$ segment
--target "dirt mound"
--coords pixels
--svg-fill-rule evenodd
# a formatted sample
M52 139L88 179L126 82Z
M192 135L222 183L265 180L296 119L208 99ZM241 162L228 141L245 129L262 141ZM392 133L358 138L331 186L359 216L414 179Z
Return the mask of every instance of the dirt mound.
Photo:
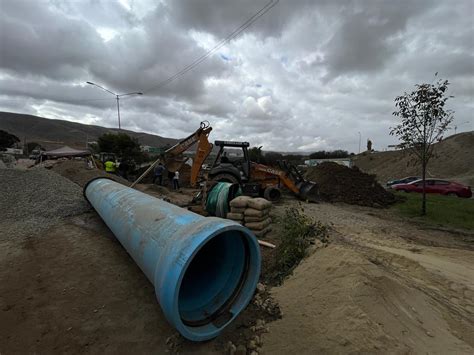
M429 163L427 170L428 177L449 179L469 185L474 185L474 131L457 134L449 137L434 145L434 154ZM411 176L421 176L421 167L417 160L404 151L396 150L398 151L377 152L371 153L365 152L354 157L353 161L355 165L365 172L372 174L376 174L378 180L384 183L389 180Z
M364 206L382 207L390 204L395 201L393 194L387 191L375 180L375 176L364 173L357 168L349 168L345 166L330 162L326 162L314 167L309 168L306 174L306 178L319 184L319 194L323 200L331 202L342 202Z
M84 160L67 160L65 161L61 161L54 165L51 170L63 176L77 184L82 187L89 181L94 178L99 177L107 177L112 179L122 184L129 186L130 182L118 176L111 174L109 174L102 170L96 169L88 169L87 164Z

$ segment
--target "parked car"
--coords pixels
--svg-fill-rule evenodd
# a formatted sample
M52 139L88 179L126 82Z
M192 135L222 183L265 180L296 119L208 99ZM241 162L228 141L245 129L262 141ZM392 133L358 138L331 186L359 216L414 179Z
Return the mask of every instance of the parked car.
M451 195L460 197L471 198L472 194L471 188L462 184L445 180L435 179L426 179L426 193L436 193L444 195ZM423 190L423 181L420 179L404 184L398 184L392 185L392 189L399 191L410 192L417 192L421 193Z
M414 176L409 176L411 177L406 177L402 179L391 180L386 183L386 186L389 187L396 184L404 184L412 182L420 179L420 177Z

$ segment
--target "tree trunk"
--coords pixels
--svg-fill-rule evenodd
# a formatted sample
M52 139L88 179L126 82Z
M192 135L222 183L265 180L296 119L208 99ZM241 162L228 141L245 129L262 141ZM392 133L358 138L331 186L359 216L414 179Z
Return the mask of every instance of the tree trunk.
M423 184L422 195L422 208L421 215L424 216L426 215L426 180L425 182L426 174L426 162L423 161L422 164L422 180Z

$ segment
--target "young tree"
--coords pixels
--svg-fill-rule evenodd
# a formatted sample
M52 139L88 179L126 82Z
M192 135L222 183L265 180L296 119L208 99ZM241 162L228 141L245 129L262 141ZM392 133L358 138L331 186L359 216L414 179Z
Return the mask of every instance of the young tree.
M30 154L33 150L38 149L43 150L43 149L39 143L33 142L28 142L23 148L24 154L26 155Z
M328 151L323 150L321 151L314 152L309 155L310 160L311 159L329 159L342 158L346 158L350 155L349 154L348 152L344 150L340 150Z
M265 164L265 160L262 151L262 146L258 146L260 147L253 147L249 149L248 150L249 158L250 160L258 163Z
M99 151L104 152L112 153L116 154L119 158L125 161L132 161L136 163L142 163L145 159L145 154L141 151L139 141L135 138L133 138L128 135L124 133L112 134L114 133L106 133L99 137L97 142Z
M284 160L283 159L283 154L276 152L266 152L264 156L265 160L265 164L268 165L273 166L277 166L278 161Z
M391 128L390 134L398 137L401 142L400 144L401 148L406 149L417 158L421 165L422 171L423 188L422 207L422 215L426 215L426 194L425 187L426 169L429 161L433 154L433 144L442 140L444 132L448 129L449 124L453 121L453 115L454 111L445 108L447 100L454 96L447 96L448 80L440 80L434 84L419 84L415 85L415 90L410 93L406 93L395 98L395 105L398 110L392 113L402 121L396 126Z
M10 148L20 141L18 137L3 130L0 130L0 151L6 151L6 148Z

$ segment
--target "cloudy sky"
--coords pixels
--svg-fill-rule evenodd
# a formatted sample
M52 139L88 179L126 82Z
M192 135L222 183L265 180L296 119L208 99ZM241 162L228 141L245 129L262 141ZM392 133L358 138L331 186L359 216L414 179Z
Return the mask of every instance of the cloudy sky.
M380 1L282 0L241 35L217 51L200 65L167 85L158 85L208 51L265 5L270 0L167 0L0 0L0 110L24 113L110 127L117 127L117 112L113 96L84 82L93 81L117 93L142 91L144 95L121 99L122 127L176 138L183 137L196 129L202 120L209 120L214 128L211 139L246 140L253 145L263 145L265 150L290 151L309 151L340 148L357 152L360 132L363 148L367 138L373 139L375 149L384 149L396 140L388 135L389 127L395 125L393 100L396 95L412 89L415 83L432 82L435 72L452 83L450 108L454 109L458 131L474 130L474 0L433 1L423 0Z

